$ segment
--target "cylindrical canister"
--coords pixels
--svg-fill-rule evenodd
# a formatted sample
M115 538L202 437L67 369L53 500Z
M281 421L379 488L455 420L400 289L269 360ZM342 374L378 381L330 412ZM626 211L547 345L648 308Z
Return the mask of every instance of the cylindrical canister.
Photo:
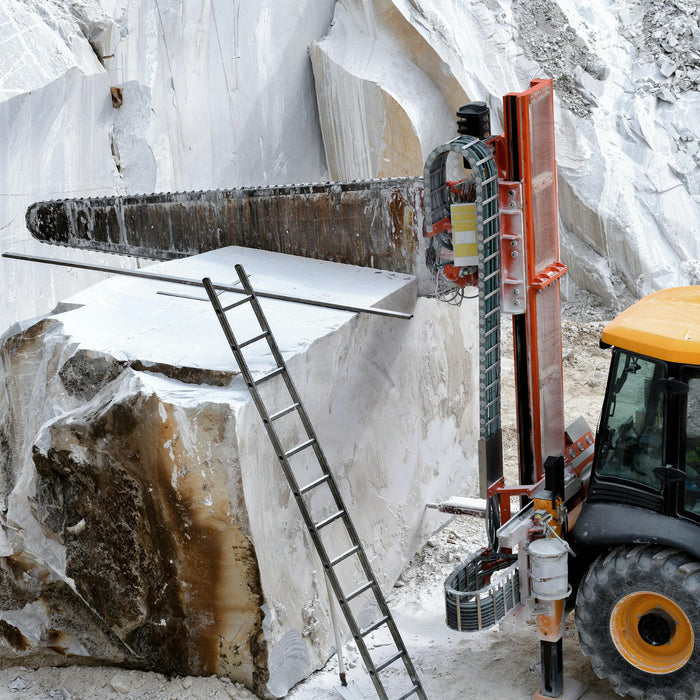
M533 541L529 545L531 589L533 596L541 600L558 600L566 598L569 594L567 549L563 543L555 538L543 538Z

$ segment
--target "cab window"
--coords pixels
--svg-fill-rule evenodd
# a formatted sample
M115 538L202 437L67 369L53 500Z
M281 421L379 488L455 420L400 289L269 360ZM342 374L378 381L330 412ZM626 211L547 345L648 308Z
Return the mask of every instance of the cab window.
M700 377L691 377L688 382L686 421L685 462L686 470L685 493L685 509L696 515L700 515Z
M666 377L667 372L665 363L645 358L622 351L618 351L612 377L612 385L609 390L598 436L601 445L597 471L598 475L635 482L657 491L661 491L661 482L654 473L654 469L664 464L663 453L664 446L663 433L665 415L664 394L656 381Z

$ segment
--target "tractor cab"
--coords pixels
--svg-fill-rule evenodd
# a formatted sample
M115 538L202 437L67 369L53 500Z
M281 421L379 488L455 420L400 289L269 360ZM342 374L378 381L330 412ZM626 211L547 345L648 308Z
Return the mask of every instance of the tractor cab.
M587 495L567 539L577 555L569 572L576 594L576 622L581 647L599 676L610 680L619 694L655 698L695 697L700 658L697 642L700 637L700 615L697 596L700 553L700 285L653 292L622 313L604 329L600 345L613 348L607 389L597 436L593 467Z
M700 522L700 321L700 286L671 289L652 293L622 313L604 329L600 346L612 348L612 358L606 394L597 436L592 478L582 516L587 525L586 510L598 503L615 503L643 509L649 512ZM618 525L606 522L607 537L601 530L595 536L600 542L591 541L592 533L583 534L579 523L574 534L576 540L583 539L589 545L609 545L609 537L622 538L625 534L612 532ZM628 541L656 541L660 533L640 531L647 519L642 516L637 522L635 532L628 533Z

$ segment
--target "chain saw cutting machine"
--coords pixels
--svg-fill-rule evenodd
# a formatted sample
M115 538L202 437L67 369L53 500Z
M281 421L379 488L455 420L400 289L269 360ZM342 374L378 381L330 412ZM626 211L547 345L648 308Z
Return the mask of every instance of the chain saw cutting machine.
M473 555L446 579L445 590L447 625L460 631L476 631L494 625L510 613L521 613L527 607L537 612L543 664L542 697L561 697L564 688L561 645L564 620L564 602L569 594L567 559L570 548L565 539L571 511L583 500L593 454L593 435L583 419L564 426L560 302L560 279L567 269L559 260L558 218L552 82L538 79L525 93L506 95L503 99L505 134L491 135L488 105L478 102L463 106L457 114L459 137L431 152L424 169L426 227L431 240L425 262L435 275L437 297L458 304L468 289L476 288L479 302L479 394L480 410L479 473L490 545ZM520 485L505 484L502 453L500 366L501 313L512 314L516 378ZM453 153L461 160L466 176L457 180L448 179L448 157ZM515 512L510 503L519 496L521 507Z
M423 179L413 178L64 200L36 203L27 210L27 226L35 238L51 244L158 259L173 259L232 244L273 250L422 275L415 242L424 233L421 217L415 215L423 203L427 237L425 259L438 299L459 305L468 290L477 289L479 309L479 401L480 405L479 480L485 500L489 547L472 555L445 583L447 624L461 631L481 630L516 612L537 594L543 654L543 693L558 698L561 684L561 637L566 586L566 516L583 496L592 454L592 434L582 420L564 428L559 279L567 270L559 260L556 167L554 155L553 91L551 80L537 80L526 92L504 96L505 134L491 135L489 109L482 101L467 105L457 112L458 138L433 150L426 162ZM520 486L506 486L503 474L500 391L500 313L513 314L518 420ZM528 572L540 539L549 548L540 558L545 567L539 588ZM520 497L523 505L513 517L511 499ZM551 560L563 571L550 577ZM350 243L345 230L355 231Z
M563 678L562 640L567 609L575 607L579 642L598 676L609 680L617 693L647 700L671 700L700 697L700 468L700 286L654 291L618 315L602 332L600 346L611 350L610 372L595 441L583 418L564 424L560 280L566 269L559 259L558 210L552 83L538 80L527 91L503 97L504 134L491 136L486 105L474 102L458 112L459 138L432 151L424 171L426 223L432 241L427 258L444 299L458 302L465 288L476 286L479 301L480 409L479 465L489 544L454 571L444 583L448 626L465 631L481 630L510 615L536 614L541 650L542 685L534 697L574 700L584 688ZM504 479L500 417L500 312L512 315L518 445L519 484L508 486ZM460 181L447 181L447 154L461 155L468 176Z

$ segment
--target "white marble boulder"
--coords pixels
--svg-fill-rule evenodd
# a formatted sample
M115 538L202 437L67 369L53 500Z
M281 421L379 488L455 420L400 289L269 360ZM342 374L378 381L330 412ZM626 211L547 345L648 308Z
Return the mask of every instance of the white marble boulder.
M115 276L66 301L51 315L13 326L2 337L0 383L0 662L25 664L108 663L181 674L219 674L241 682L262 697L279 696L326 661L334 647L325 582L296 505L209 302L158 294L166 291L204 297L204 290ZM418 297L413 277L248 249L230 248L149 268L168 274L233 283L233 263L242 262L258 289L414 312L410 321L266 300L263 306L381 584L389 590L411 556L437 524L435 512L424 510L427 501L476 491L476 422L473 306L456 308ZM270 369L273 360L262 345L251 346L249 364L256 374ZM252 334L251 318L230 316L239 337ZM280 433L290 442L299 437L299 426L280 424ZM268 403L280 401L281 389L269 383ZM322 514L327 505L317 501L309 506ZM311 473L312 464L301 461L297 469Z

